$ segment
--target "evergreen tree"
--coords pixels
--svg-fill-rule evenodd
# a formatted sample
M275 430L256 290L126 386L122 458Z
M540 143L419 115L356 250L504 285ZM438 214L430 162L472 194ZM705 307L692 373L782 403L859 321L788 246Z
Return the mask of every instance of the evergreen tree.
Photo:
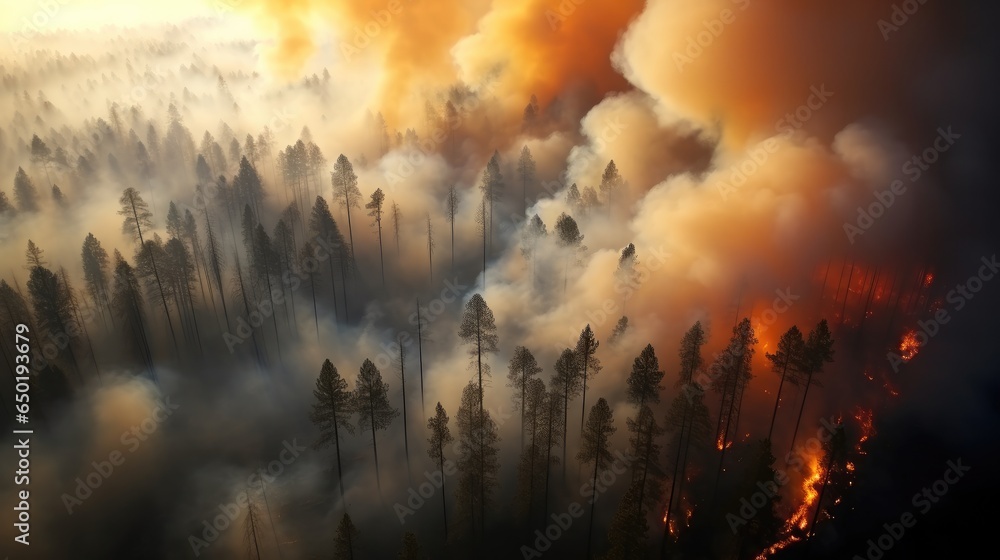
M346 512L341 519L335 534L333 556L334 560L354 560L357 547L357 541L360 534L359 530L355 527L349 515Z
M484 227L488 233L488 237L490 250L492 253L493 211L494 202L501 200L504 187L503 177L500 170L499 159L499 153L495 151L488 163L482 177L480 188L485 202L488 206L488 215L484 214Z
M705 333L700 322L696 322L685 334L682 339L679 351L680 363L680 373L677 385L684 390L673 400L665 424L677 434L671 443L670 451L673 459L673 470L665 520L663 546L665 546L669 535L669 525L675 499L680 504L689 451L693 440L703 444L707 442L710 428L707 409L704 405L702 391L693 387L692 382L694 374L703 364L701 349L705 342Z
M348 384L328 358L322 365L313 394L317 402L313 404L309 419L320 429L320 436L314 444L315 449L331 444L335 447L339 485L342 501L344 498L343 473L341 460L340 443L340 429L354 435L354 427L350 420L354 411L352 394L348 390Z
M591 409L582 438L578 459L585 464L594 463L594 471L592 485L593 489L597 487L597 478L600 472L609 467L614 460L610 450L610 438L615 432L614 421L611 409L604 398L599 398L598 402ZM586 557L591 559L591 548L594 516L597 500L592 500L588 528L587 550Z
M141 254L149 259L168 324L175 350L179 352L169 309L167 305L165 292L157 267L154 253L150 251L143 237L143 230L149 231L152 227L152 214L149 210L148 206L136 190L129 186L124 191L119 201L121 208L118 213L125 218L122 227L123 232L132 235L139 244Z
M630 485L620 502L618 507L611 521L608 532L608 538L610 546L608 553L604 556L604 560L636 560L644 557L648 528L648 523L642 509L639 498L640 490L639 484L635 483Z
M826 320L822 319L808 335L801 356L801 362L798 367L798 375L793 378L795 383L804 388L800 409L793 434L791 446L793 447L810 387L814 385L821 385L816 377L822 371L826 363L832 363L834 355L833 346L834 342Z
M35 186L31 180L21 167L18 167L14 181L13 193L19 209L21 211L33 212L38 210L37 193Z
M111 300L112 308L122 323L122 331L126 336L126 340L131 339L131 345L145 363L150 374L155 378L154 367L149 339L146 333L145 322L144 301L138 279L132 266L115 249L114 254L114 283Z
M528 386L522 408L527 426L528 446L522 448L518 471L518 487L516 504L519 514L529 519L536 503L539 491L543 489L544 477L547 466L544 449L544 440L540 436L544 435L545 417L548 411L546 399L548 395L543 380L533 378L528 381Z
M357 185L357 177L354 172L352 164L342 153L335 162L334 170L331 174L331 179L333 191L333 197L338 200L340 205L345 208L347 212L350 245L350 256L356 255L353 240L353 230L351 224L351 207L360 207L361 192Z
M489 416L485 411L483 403L484 388L483 381L484 375L489 376L489 364L484 362L483 353L496 353L498 349L498 338L494 315L481 295L476 293L466 305L458 333L463 343L470 346L469 351L476 369L478 381L476 395L478 399L479 416L475 424L485 431ZM478 474L479 502L485 509L488 473L484 470L491 467L486 446L490 443L485 434L478 437L479 444L477 465L483 470ZM463 393L463 406L465 396Z
M398 417L398 411L390 406L388 399L388 385L382 381L381 373L371 360L366 359L360 369L356 382L356 387L353 395L354 407L359 415L359 425L361 429L369 428L371 431L375 463L377 483L381 492L377 450L376 431L387 429L394 418Z
M499 437L496 424L488 412L483 412L481 408L482 396L480 388L474 381L470 381L463 391L457 419L459 437L464 449L457 462L458 484L456 499L460 517L469 520L471 530L475 533L475 517L478 509L481 535L485 535L485 513L491 502L492 491L496 488L499 469Z
M527 187L529 183L534 181L536 168L536 164L527 146L523 146L519 157L517 170L522 182L522 197L524 202L522 211L522 215L526 214L527 202L528 200Z
M580 232L576 221L571 217L564 213L558 217L555 227L558 244L566 253L566 258L564 272L564 291L565 293L568 280L568 273L571 262L576 262L579 257L579 254L586 250L586 246L581 245L584 237Z
M531 273L532 286L534 286L536 276L535 269L537 246L539 242L547 236L546 226L536 213L528 222L526 226L522 231L521 240L521 253L524 258L529 261Z
M515 410L521 410L521 447L524 447L525 423L525 405L528 386L535 375L541 372L542 368L538 366L537 362L533 354L526 348L522 346L517 346L509 363L508 380L508 385L514 389L512 396Z
M612 333L608 339L608 343L613 346L617 344L624 336L627 333L629 320L627 316L622 316L618 321L613 329Z
M600 187L600 192L608 206L609 218L611 215L613 202L623 185L623 180L620 175L615 162L611 159L603 172Z
M454 273L455 263L455 221L457 216L458 198L456 189L454 185L450 186L446 200L446 214L450 225L451 235L451 269Z
M403 536L403 547L398 556L398 560L421 560L424 558L420 549L415 533L410 531L406 531Z
M577 360L577 367L581 380L580 384L582 389L581 428L581 434L584 428L584 421L586 410L586 397L587 383L588 379L593 378L602 368L599 360L597 359L596 354L599 344L594 333L588 323L585 328L582 330L577 342L574 353Z
M68 338L67 350L71 361L82 381L82 375L74 351L74 339L68 335L76 330L76 323L71 308L70 295L67 288L53 272L43 266L32 266L27 286L37 325L41 333L45 335L46 339L57 340L63 337Z
M767 438L770 442L773 432L774 425L784 383L789 376L795 379L799 373L797 369L802 362L802 354L805 344L801 332L796 326L792 326L789 330L784 333L779 340L775 353L765 353L766 358L771 362L772 369L781 379L776 397L775 405Z
M385 196L379 187L372 194L370 200L364 207L369 210L368 215L373 218L373 225L377 227L380 253L380 262L382 283L384 289L385 285L384 263L382 239L382 228L381 223Z
M756 512L748 521L731 512L739 511L740 503L734 498L726 516L729 527L737 534L739 558L754 558L776 541L784 521L778 514L777 507L781 499L780 493L773 496L765 495L766 503L758 508L755 503ZM759 441L757 452L748 475L741 486L741 491L734 496L750 496L760 493L760 488L766 485L774 485L777 474L773 466L775 461L769 440Z
M435 409L435 415L427 420L427 429L431 432L428 441L428 454L436 463L441 476L442 484L441 488L444 537L446 543L448 538L448 527L445 486L444 449L454 441L449 428L449 417L439 401Z
M552 382L553 390L559 394L559 401L562 406L563 448L563 477L565 480L566 472L567 439L565 435L568 424L568 403L578 395L581 389L581 379L577 371L577 359L573 350L568 348L563 350L555 364Z

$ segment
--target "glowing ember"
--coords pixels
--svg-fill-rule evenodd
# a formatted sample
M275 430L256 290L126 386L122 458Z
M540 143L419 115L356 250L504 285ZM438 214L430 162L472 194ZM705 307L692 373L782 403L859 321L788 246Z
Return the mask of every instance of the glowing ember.
M915 331L909 330L904 335L900 343L899 348L901 359L905 362L910 361L919 352L919 343L917 340Z
M931 273L929 273L925 275L924 280L924 285L925 287L930 286L934 279L934 275Z
M854 417L857 421L861 430L861 435L855 446L855 451L860 454L866 453L861 447L876 434L873 425L873 413L871 409L865 409L858 407L855 411Z

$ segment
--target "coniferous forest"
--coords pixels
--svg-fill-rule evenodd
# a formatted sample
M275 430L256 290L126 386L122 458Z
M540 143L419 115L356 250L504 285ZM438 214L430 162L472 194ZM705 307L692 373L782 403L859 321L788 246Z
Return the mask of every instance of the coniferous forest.
M350 1L188 0L133 9L118 0L12 5L0 51L0 325L3 553L11 558L206 559L458 559L757 560L966 557L990 536L977 529L978 506L995 495L1000 392L997 374L997 196L990 167L997 93L988 28L998 8L970 3L675 1Z

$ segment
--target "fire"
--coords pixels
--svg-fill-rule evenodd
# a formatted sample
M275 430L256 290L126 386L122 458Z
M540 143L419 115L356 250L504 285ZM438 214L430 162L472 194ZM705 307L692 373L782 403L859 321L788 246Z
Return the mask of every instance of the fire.
M855 446L855 451L860 454L865 454L862 448L864 444L870 440L876 433L873 426L873 413L871 409L865 409L858 407L855 411L854 417L857 421L861 430L861 435Z
M924 285L925 287L930 286L934 279L934 277L933 273L927 273L924 278Z
M782 529L781 533L784 537L757 556L755 560L765 560L775 553L802 539L801 533L807 529L810 522L809 513L813 506L819 507L818 501L820 489L825 472L821 464L820 456L814 456L809 459L809 475L804 478L802 482L803 494L803 501L787 521Z
M916 332L912 330L908 330L904 335L900 343L899 348L901 359L905 362L910 361L919 352L919 342L917 341Z

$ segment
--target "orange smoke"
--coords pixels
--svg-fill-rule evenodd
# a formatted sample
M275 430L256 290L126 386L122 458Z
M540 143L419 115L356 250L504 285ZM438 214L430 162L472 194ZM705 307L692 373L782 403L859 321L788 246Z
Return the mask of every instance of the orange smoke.
M338 42L331 50L338 61L376 71L379 81L377 103L390 125L401 128L424 123L423 101L460 81L473 87L496 81L496 94L507 103L508 119L517 124L531 94L536 94L543 109L568 89L583 92L592 103L608 92L627 88L627 81L612 68L610 56L620 34L643 7L642 0L624 0L617 2L554 0L518 0L490 3L484 1L450 0L423 2L411 0L250 0L242 5L257 15L278 36L272 60L280 74L291 78L301 73L317 48L317 36L327 28L336 32Z

